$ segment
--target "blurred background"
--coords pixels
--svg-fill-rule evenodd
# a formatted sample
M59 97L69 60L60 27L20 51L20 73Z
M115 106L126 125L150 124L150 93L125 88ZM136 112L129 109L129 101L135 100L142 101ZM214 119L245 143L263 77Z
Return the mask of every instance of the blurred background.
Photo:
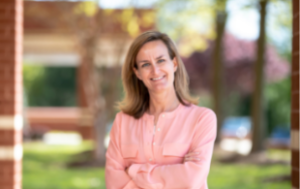
M190 89L192 94L200 97L199 106L209 107L216 112L218 119L218 133L208 183L210 189L228 189L243 188L248 189L267 188L278 189L291 188L290 145L291 101L291 49L292 27L292 2L288 0L247 0L110 0L88 1L30 1L24 0L23 72L24 126L23 189L51 188L62 189L105 188L104 175L105 151L109 142L109 132L117 110L114 105L124 96L122 85L121 69L128 47L136 36L147 30L157 30L167 33L176 43L190 77Z

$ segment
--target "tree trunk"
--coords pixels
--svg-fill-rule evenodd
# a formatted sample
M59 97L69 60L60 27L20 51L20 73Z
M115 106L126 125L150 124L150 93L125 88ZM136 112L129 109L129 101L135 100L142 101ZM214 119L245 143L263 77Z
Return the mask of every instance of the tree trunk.
M105 150L104 141L106 129L106 119L104 109L105 111L104 105L105 107L104 99L101 93L100 86L100 76L96 72L96 67L94 61L97 37L96 35L91 35L87 37L80 40L81 41L80 45L81 57L82 58L79 70L79 92L79 104L82 109L88 110L89 115L87 116L91 117L91 120L88 120L90 125L94 127L94 131L92 134L95 140L94 153L94 159L102 165L104 165L105 159Z
M214 107L213 107L217 117L217 136L216 143L220 143L220 132L221 128L224 118L224 102L223 104L224 96L224 86L223 79L224 81L223 71L224 73L223 58L222 41L227 18L226 5L226 1L221 2L223 3L222 10L218 10L217 12L216 21L216 34L217 34L214 47L213 54L212 53L213 59L213 71L212 69L213 75L213 97Z
M264 55L265 53L265 37L266 15L266 9L268 1L264 0L259 2L260 14L260 28L259 37L257 41L257 49L255 67L254 71L255 76L254 91L252 101L252 147L251 154L252 154L264 151L264 146L265 128L266 126L264 116L264 104L263 95L264 77L263 73L265 61Z
M95 118L95 133L96 137L94 151L94 156L97 161L101 166L105 166L105 149L104 142L106 131L106 117L107 117L104 111L102 111L97 114Z

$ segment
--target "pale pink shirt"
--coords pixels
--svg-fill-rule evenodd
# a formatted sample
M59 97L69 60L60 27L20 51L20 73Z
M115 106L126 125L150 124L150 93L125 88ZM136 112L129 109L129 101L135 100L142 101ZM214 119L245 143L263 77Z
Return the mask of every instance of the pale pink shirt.
M156 125L155 132L153 136L154 122L154 116L145 113L141 118L137 119L122 112L117 113L110 135L110 143L106 155L106 159L105 176L107 189L199 189L207 189L207 177L209 172L216 132L216 116L214 112L207 108L194 105L186 106L180 104L174 111L161 114ZM190 152L199 152L198 157L201 160L196 162L192 161L183 163L185 155ZM128 167L128 174L124 171Z

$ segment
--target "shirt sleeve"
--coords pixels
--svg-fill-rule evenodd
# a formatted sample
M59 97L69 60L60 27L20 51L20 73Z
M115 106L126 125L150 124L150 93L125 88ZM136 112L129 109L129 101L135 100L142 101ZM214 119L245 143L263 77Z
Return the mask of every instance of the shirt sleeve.
M120 126L120 119L121 119L119 114L117 114L110 133L110 141L106 154L105 178L106 183L106 187L109 189L139 189L139 188L129 176L125 171L125 163L120 151L118 127Z
M209 172L215 138L216 138L216 132L217 122L215 113L212 110L208 109L200 117L198 121L189 152L199 152L198 157L201 160L197 162L187 162L180 164L165 165L145 164L134 164L130 166L128 171L130 176L137 185L142 188L152 189L173 188L187 188L191 189L196 188L198 189L203 187L206 183L207 177Z

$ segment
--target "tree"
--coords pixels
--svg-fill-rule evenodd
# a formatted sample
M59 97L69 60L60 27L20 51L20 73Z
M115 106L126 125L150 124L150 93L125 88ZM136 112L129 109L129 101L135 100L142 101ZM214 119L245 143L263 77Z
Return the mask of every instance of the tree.
M223 52L223 45L222 47L223 41L223 36L227 18L226 6L227 0L218 0L214 3L216 3L216 21L215 25L216 29L216 38L214 44L214 48L212 56L213 58L213 67L212 72L213 80L212 78L213 84L212 86L213 90L213 102L214 110L217 116L218 121L217 124L217 137L216 141L218 144L220 140L220 136L221 126L222 126L225 115L224 114L224 96L225 98L224 87L225 83L223 82L224 80L224 75Z
M262 0L259 2L260 22L260 27L259 36L257 42L257 52L256 56L257 56L255 64L255 76L254 91L252 99L252 105L251 109L252 117L252 145L251 154L259 153L264 150L265 127L266 127L264 116L264 102L263 95L264 77L263 73L265 62L265 34L267 7L268 0Z

